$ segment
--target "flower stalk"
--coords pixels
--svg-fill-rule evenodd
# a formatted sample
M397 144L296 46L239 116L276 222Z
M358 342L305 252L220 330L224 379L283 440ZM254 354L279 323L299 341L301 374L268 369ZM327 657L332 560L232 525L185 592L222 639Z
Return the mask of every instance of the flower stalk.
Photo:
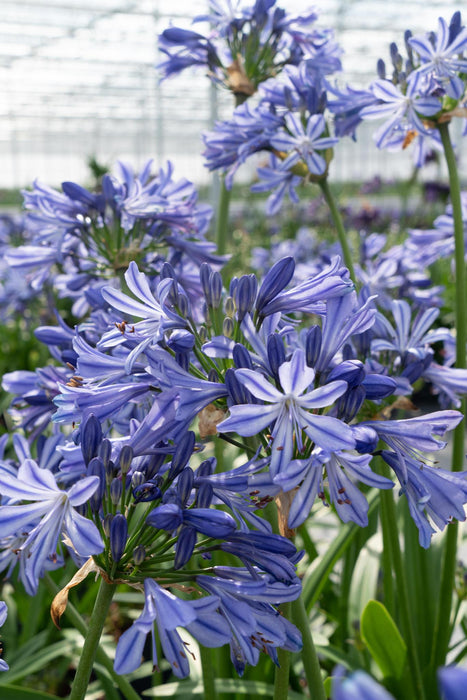
M333 222L336 228L343 255L344 262L349 271L351 279L355 282L356 279L351 252L347 240L347 236L340 213L330 188L327 178L323 178L318 180L319 185L330 211Z
M103 629L109 608L111 602L116 589L115 584L108 583L102 578L91 617L89 621L88 631L85 640L84 645L70 694L70 700L83 700L85 697Z
M465 310L466 296L465 250L460 183L456 160L449 133L449 122L439 122L438 127L449 175L450 194L454 224L455 300L456 344L456 368L461 369L466 367L467 323ZM449 642L452 603L457 554L458 522L452 522L447 530L442 568L440 596L437 609L431 659L433 668L444 664ZM464 397L460 409L464 418L455 429L453 435L452 471L461 471L464 461L465 417L466 402Z
M302 641L303 645L301 654L309 692L312 700L326 700L326 693L324 687L318 658L314 644L310 625L302 594L298 599L292 602L292 617L295 624L302 634Z

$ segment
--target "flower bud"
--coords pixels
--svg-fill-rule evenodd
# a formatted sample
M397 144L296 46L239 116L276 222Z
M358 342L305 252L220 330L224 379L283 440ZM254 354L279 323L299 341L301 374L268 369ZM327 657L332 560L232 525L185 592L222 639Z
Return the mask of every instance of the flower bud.
M326 383L337 380L345 380L350 387L354 387L362 383L365 378L365 370L363 364L357 360L347 360L334 367L329 374L326 380Z
M122 514L119 513L114 516L110 526L110 545L112 557L115 563L116 562L120 561L125 550L126 543L128 538L128 527L126 519Z
M192 555L196 542L196 531L191 527L183 526L178 534L177 542L175 550L174 569L179 569L186 565Z
M105 466L106 480L107 484L111 484L110 483L115 476L117 472L117 470L113 461L109 460Z
M174 453L168 475L169 480L173 480L182 470L187 464L192 455L195 444L195 435L193 431L187 431L181 439L178 444Z
M237 312L237 318L239 322L243 319L247 312L249 312L252 308L255 300L257 287L257 281L254 275L244 275L239 279L233 295Z
M80 431L81 435L81 448L85 464L88 465L92 458L97 455L99 445L102 439L102 431L100 422L93 413L87 419L81 427Z
M131 480L131 488L135 488L139 486L145 482L146 480L145 474L139 471L135 471L132 475Z
M172 279L176 279L176 275L175 271L173 267L170 263L166 261L163 265L162 268L160 275L161 280L164 279L170 278Z
M365 390L361 384L350 389L343 395L337 399L336 404L338 414L338 418L346 422L350 422L355 416L360 409L365 399Z
M267 350L268 358L274 379L279 380L278 368L284 363L286 359L284 344L281 338L278 334L270 334L267 341Z
M310 367L314 368L320 355L322 340L322 332L320 326L314 325L307 332L305 345L306 357L306 364Z
M236 343L233 349L233 360L235 365L237 369L243 368L252 369L253 365L252 360L250 354L246 348L240 343Z
M223 335L227 337L228 338L232 338L234 334L234 324L233 320L229 317L225 317L223 321Z
M106 478L104 465L102 461L99 457L94 457L89 463L87 470L87 476L99 476L99 486L88 501L93 512L98 512L101 506L106 486Z
M217 271L212 273L210 280L210 284L211 304L213 308L218 308L222 297L223 285L222 278L219 272Z
M133 450L130 445L124 445L121 450L119 457L119 464L120 470L122 475L126 475L130 469L133 456Z
M265 276L257 297L256 303L256 307L259 312L287 286L293 276L295 268L295 263L293 257L286 257L275 263Z
M104 532L107 537L110 537L110 527L114 516L110 513L108 513L105 517L102 523L103 528Z
M122 481L118 478L114 478L110 485L110 494L111 500L114 505L118 504L121 498L122 494Z
M234 316L235 310L235 304L233 298L230 296L226 298L224 306L224 311L227 316L232 317Z
M192 469L186 466L179 475L177 482L177 489L180 501L181 506L185 508L193 487L194 478L194 474Z
M144 546L140 545L138 545L133 551L133 559L136 566L138 566L143 563L146 557L146 551Z
M98 455L101 459L103 463L106 469L108 463L111 458L112 446L111 441L105 438L101 442L99 446Z

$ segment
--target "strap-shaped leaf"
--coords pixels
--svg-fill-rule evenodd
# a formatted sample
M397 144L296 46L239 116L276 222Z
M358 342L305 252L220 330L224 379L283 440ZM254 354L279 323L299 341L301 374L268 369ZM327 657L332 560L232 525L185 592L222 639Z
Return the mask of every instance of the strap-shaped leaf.
M394 621L383 604L374 600L370 600L363 611L361 619L361 634L373 658L386 678L400 679L404 671L407 655L407 647Z

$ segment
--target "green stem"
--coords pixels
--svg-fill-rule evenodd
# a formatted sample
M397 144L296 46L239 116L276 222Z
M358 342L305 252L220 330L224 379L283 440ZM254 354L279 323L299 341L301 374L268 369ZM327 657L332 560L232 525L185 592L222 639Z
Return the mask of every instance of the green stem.
M437 124L442 143L449 175L450 194L454 223L455 255L455 312L456 334L456 368L466 368L467 327L465 310L466 296L465 250L461 198L461 191L455 156L450 137L448 123ZM457 522L453 522L447 529L442 567L440 593L436 615L431 660L433 669L444 664L449 644L451 612L456 565L458 528ZM452 471L461 471L464 459L465 415L466 404L464 398L460 408L464 418L453 432Z
M293 621L302 634L302 641L303 645L302 652L302 659L306 678L310 695L313 700L326 700L326 695L324 687L319 662L312 637L310 624L304 602L303 597L301 596L296 600L292 602L292 611Z
M287 700L288 696L289 686L290 658L290 652L284 649L280 648L278 650L278 657L279 665L275 667L274 696L274 700ZM281 605L280 608L282 612L287 619L290 619L291 609L291 602L286 602Z
M231 191L226 189L224 178L221 178L221 183L218 210L216 224L216 229L215 238L217 246L217 253L220 255L224 255L227 249L228 233L228 226L229 208L231 196Z
M347 242L348 236L347 232L345 230L341 216L329 186L328 179L324 178L318 182L318 183L328 206L335 226L337 231L339 240L341 246L345 264L349 271L351 279L355 282L356 280L351 253Z
M381 493L381 509L383 514L382 521L382 526L387 528L387 538L390 548L396 584L397 595L404 635L408 649L408 660L418 700L425 700L425 695L416 642L410 610L407 580L401 554L398 526L394 499L392 491L384 490Z
M381 559L383 579L384 603L391 616L395 618L395 610L396 608L392 562L390 536L390 526L387 519L387 510L381 507L380 514L383 544Z
M96 599L93 611L89 622L88 629L79 662L76 674L73 682L69 700L83 700L85 697L98 647L104 625L109 607L116 588L116 584L110 584L101 579L100 587Z
M213 700L217 700L218 697L216 689L213 659L212 650L201 645L199 646L203 678L204 692L204 697Z
M115 684L120 690L126 700L141 700L139 695L133 688L125 676L118 675L114 670L112 661L101 647L98 647L96 655L96 659L99 664L105 668L113 680ZM68 618L75 628L85 637L88 630L87 624L73 604L68 601L65 613ZM56 584L47 572L45 575L45 582L50 592L55 596L61 589Z

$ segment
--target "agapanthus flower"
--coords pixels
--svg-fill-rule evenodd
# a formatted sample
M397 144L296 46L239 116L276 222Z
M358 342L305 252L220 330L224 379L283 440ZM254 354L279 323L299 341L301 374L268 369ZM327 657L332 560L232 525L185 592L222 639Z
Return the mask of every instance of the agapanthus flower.
M303 433L313 442L327 450L352 448L355 444L350 429L336 419L313 412L312 409L322 408L331 405L347 388L346 382L338 381L307 391L314 381L315 371L306 365L304 352L298 349L294 353L291 360L282 364L278 369L282 392L259 373L252 370L244 369L237 370L236 375L240 382L257 398L267 403L235 406L230 407L230 417L217 426L220 433L233 431L245 436L255 435L271 426L271 459L270 468L273 479L286 469L292 458L294 451L294 441L299 452L303 449Z
M87 477L76 483L67 492L60 489L53 474L48 470L40 468L33 460L27 459L21 465L16 476L0 472L0 492L3 498L9 499L0 506L0 521L3 537L12 536L24 531L28 533L17 554L24 559L23 582L28 592L32 595L36 592L39 580L49 559L53 560L57 556L58 537L62 536L67 545L80 557L88 557L103 550L103 542L95 524L80 514L75 508L87 502L98 486L98 477ZM21 500L29 503L20 504Z
M326 129L326 123L324 117L320 114L309 116L305 129L299 118L292 113L286 115L285 120L287 131L277 132L270 140L271 145L280 151L284 151L288 154L283 163L283 169L292 168L301 158L306 164L310 174L321 175L325 172L327 165L325 158L316 152L332 148L338 142L338 138L331 138L327 136L321 136Z
M419 542L422 547L429 548L435 529L430 525L430 520L441 530L454 519L464 521L466 517L464 507L467 502L467 472L451 472L430 466L425 463L406 455L402 465L399 455L383 450L381 454L383 458L393 469L401 485L401 491L407 498L411 515L419 530Z
M5 259L14 269L25 274L31 289L38 293L46 283L56 287L61 296L73 297L75 316L88 312L91 301L89 297L100 285L101 279L118 278L118 270L125 269L134 256L152 276L158 276L165 262L169 263L181 282L186 280L189 291L195 299L200 292L190 284L194 268L204 261L221 266L224 260L214 254L215 245L205 239L212 211L210 206L198 204L196 190L187 179L175 180L171 162L156 175L151 174L152 161L148 161L139 173L124 163L118 163L115 173L103 175L101 193L91 192L73 182L63 182L61 193L35 181L33 190L23 192L27 211L25 222L28 239L23 246L10 246L4 251Z
M364 671L358 670L346 675L343 667L338 667L334 672L332 678L332 687L331 700L395 700L393 695L388 692L384 687Z
M258 1L251 5L214 0L210 0L208 13L196 16L193 23L209 22L212 30L206 35L190 30L174 27L164 30L159 38L159 48L168 57L160 65L163 77L168 77L179 73L189 66L204 66L212 81L223 84L236 95L244 98L252 95L261 83L273 75L277 75L286 65L296 65L302 59L308 59L313 65L317 80L340 69L340 49L333 40L332 30L315 28L318 13L313 9L294 15L281 8L275 6L275 0L266 3Z
M467 669L464 667L451 665L439 668L437 672L439 689L442 694L442 700L462 700L467 686Z
M0 601L0 628L5 622L7 617L8 611L6 603L4 601ZM2 659L0 657L0 671L8 671L9 667L7 663Z
M421 59L421 66L415 70L417 74L434 78L451 98L458 100L464 95L465 84L458 74L467 72L467 60L459 57L467 45L467 28L462 28L453 38L445 21L441 16L438 20L438 32L433 36L414 36L409 39L409 44Z
M422 77L413 73L408 78L405 92L387 80L377 80L371 85L371 89L378 103L364 107L359 114L364 119L376 119L386 117L390 117L375 134L375 140L378 148L385 148L388 144L393 143L394 135L403 143L406 131L412 130L417 133L428 134L427 127L423 124L422 117L430 117L440 111L441 104L438 98L426 94L428 87L424 85Z
M371 455L359 455L339 450L330 453L320 448L314 450L309 458L304 460L292 460L285 471L274 480L286 491L296 490L288 513L288 526L292 528L297 527L306 520L318 496L326 504L325 491L329 492L329 501L334 505L339 516L345 522L353 521L364 528L368 523L368 503L364 495L353 482L357 481L381 489L391 489L394 485L392 481L373 472L370 467Z
M184 627L190 632L205 646L217 647L229 642L231 635L227 622L217 611L218 599L213 596L205 597L199 600L190 601L179 598L150 579L146 579L144 584L145 594L145 604L142 614L130 628L123 633L118 642L114 665L116 672L120 674L129 673L140 666L147 635L152 634L153 665L157 668L158 662L154 632L154 625L157 624L158 635L164 655L169 662L175 675L182 678L189 674L189 666L186 646L176 628Z

